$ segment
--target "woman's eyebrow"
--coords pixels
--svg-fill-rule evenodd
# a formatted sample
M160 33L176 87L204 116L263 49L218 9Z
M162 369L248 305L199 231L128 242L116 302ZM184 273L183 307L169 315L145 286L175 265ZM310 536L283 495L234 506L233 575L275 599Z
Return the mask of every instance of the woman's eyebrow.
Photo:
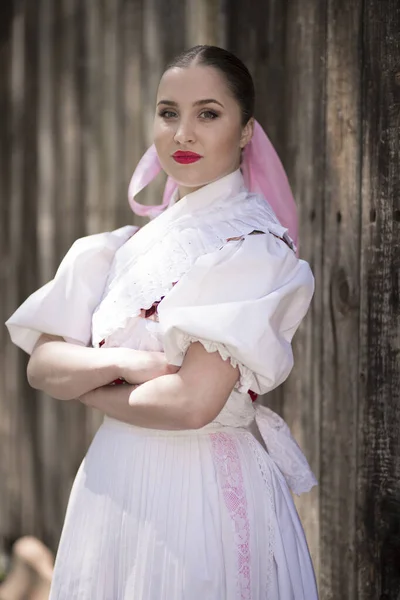
M215 103L219 105L223 108L224 108L223 104L222 104L218 101L216 99L208 98L210 99L205 99L199 100L193 103L193 106L199 106L211 103ZM174 101L168 100L160 100L157 104L157 106L161 104L164 104L170 106L177 107L178 103Z

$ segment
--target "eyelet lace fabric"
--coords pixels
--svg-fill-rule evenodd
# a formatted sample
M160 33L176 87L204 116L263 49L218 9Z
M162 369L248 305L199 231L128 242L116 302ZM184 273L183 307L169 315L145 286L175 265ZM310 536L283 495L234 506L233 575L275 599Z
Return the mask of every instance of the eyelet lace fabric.
M101 340L106 339L118 330L126 327L129 320L139 315L142 309L147 310L171 290L175 282L188 272L198 258L203 255L217 250L223 246L228 238L250 234L254 230L268 231L281 237L287 237L287 230L280 225L264 198L244 192L233 198L225 198L216 201L205 209L199 209L195 213L175 214L179 207L179 203L170 208L139 231L116 252L105 287L102 299L93 316L93 345L97 346Z
M268 503L269 507L268 513L269 517L267 523L267 538L268 550L264 565L266 582L265 587L265 598L273 600L271 595L272 591L272 583L274 560L275 536L275 531L272 516L275 511L273 492L271 484L271 475L267 466L266 461L265 452L256 441L253 436L250 435L245 437L246 442L250 448L258 465L265 487L266 499Z
M246 494L240 459L235 441L232 437L224 433L210 434L214 460L216 466L225 504L232 521L233 534L237 555L237 597L241 600L251 600L251 579L250 530L250 524Z

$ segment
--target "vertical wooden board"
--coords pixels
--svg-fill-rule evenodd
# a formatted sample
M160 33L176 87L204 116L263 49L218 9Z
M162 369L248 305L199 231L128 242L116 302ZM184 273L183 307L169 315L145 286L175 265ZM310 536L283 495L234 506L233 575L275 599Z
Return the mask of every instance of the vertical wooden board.
M103 33L102 38L103 42L102 55L102 108L101 117L102 139L102 151L101 190L101 200L103 223L107 229L115 228L119 201L123 201L120 197L122 173L121 165L122 143L122 106L121 101L123 96L121 71L122 47L119 28L121 14L122 0L102 0L102 25Z
M224 3L220 0L187 0L185 3L185 27L181 29L185 34L185 47L189 48L199 44L203 44L224 46L226 40L225 36L224 7Z
M64 0L54 4L54 51L53 72L54 96L54 122L55 144L54 149L57 193L54 200L55 228L54 262L56 267L75 239L85 234L84 210L84 199L82 195L82 176L81 111L78 92L78 60L84 60L84 56L78 56L78 43L83 15L79 9L79 1ZM54 443L58 458L57 484L54 485L54 507L58 512L58 529L60 530L70 489L78 467L87 445L86 441L85 408L77 404L56 402L55 406L57 423Z
M10 165L10 202L8 216L9 243L6 258L8 266L5 309L8 316L13 312L21 300L20 296L18 276L21 259L22 222L23 206L22 188L24 151L23 144L23 121L25 88L24 37L25 25L24 5L20 4L19 10L14 10L12 24L11 36L10 87L10 122L12 151ZM8 408L8 442L7 451L3 459L6 466L6 511L7 525L11 535L17 535L21 532L22 510L21 485L20 452L17 441L21 434L19 416L22 405L20 391L20 378L22 374L21 362L23 358L22 353L7 340L4 359L4 385Z
M88 234L98 233L104 229L102 215L100 209L100 198L102 193L101 178L101 120L103 96L102 91L102 51L103 46L102 37L101 3L96 0L88 0L84 5L84 57L85 76L83 84L84 91L82 123L83 165L85 176L85 227Z
M285 103L283 107L285 138L285 160L288 175L298 207L299 217L299 256L308 261L315 277L315 294L308 314L294 338L294 370L283 387L284 397L284 415L295 437L304 451L317 478L320 472L320 424L322 349L322 292L323 284L322 263L324 235L323 230L323 209L325 154L325 109L324 104L325 88L326 12L324 4L316 0L305 4L299 0L288 4L286 26L285 77ZM320 557L319 486L295 501L305 530L318 580L320 568Z
M229 6L229 17L227 23L227 42L228 48L238 55L244 62L249 69L253 77L256 90L255 116L267 132L283 161L285 163L285 118L284 109L286 22L287 2L277 2L273 0L266 2L256 2L252 10L240 2L233 2Z
M10 206L10 161L11 135L10 122L12 104L10 93L11 63L11 49L13 14L13 3L11 1L1 4L0 11L0 70L1 74L0 81L0 113L2 117L0 124L0 223L1 230L0 249L0 257L1 277L5 271L5 259L8 249L10 241L8 228L6 226L9 216ZM3 308L4 304L2 301L0 305L0 310ZM3 285L0 294L4 293ZM3 329L0 334L3 335Z
M123 48L123 78L122 82L123 102L122 114L124 135L123 142L123 155L122 159L123 171L122 177L123 187L119 204L119 224L136 222L136 216L132 213L127 200L128 185L135 168L146 148L143 137L142 122L143 115L141 78L142 64L141 50L143 43L142 35L143 9L142 0L135 0L125 3L122 8L121 33Z
M37 81L38 89L38 133L37 146L38 162L37 235L38 257L38 285L43 285L53 277L56 264L53 252L55 240L54 205L57 200L58 189L55 184L57 166L55 162L54 97L54 19L53 0L40 0L37 10L38 14L38 25L37 34L40 40L39 48Z
M360 54L361 16L361 3L355 0L345 2L329 0L328 4L327 23L326 138L326 167L324 205L323 295L322 361L321 447L320 502L321 527L320 531L321 551L320 592L324 600L341 598L356 599L355 554L355 516L358 371L359 276L360 220L360 96L361 58Z
M159 9L160 0L150 0L143 3L143 13L142 59L141 86L142 84L142 111L144 140L146 148L153 142L152 130L154 114L154 107L159 81L164 68L163 43L162 37L160 33L166 25L161 21L161 17Z
M187 4L178 0L172 0L168 3L159 0L155 5L155 9L157 16L157 28L161 46L161 75L169 62L178 54L188 47L186 40L185 15L186 17ZM155 109L155 96L152 105Z
M360 376L358 446L359 469L357 477L358 491L357 516L358 596L360 600L400 598L400 572L399 567L400 545L400 333L400 134L399 106L400 101L400 4L395 0L384 0L379 3L367 0L364 3L362 109L363 113L362 166L361 307L360 334Z
M36 27L36 13L22 1L13 13L11 40L11 57L10 96L11 159L10 164L11 181L7 200L9 204L6 223L9 233L9 238L5 257L8 269L4 302L5 316L8 317L31 291L36 274L36 239L35 235L37 186L36 139L37 86L36 82L37 64L37 40L34 34ZM3 414L7 429L8 445L4 454L5 484L5 512L9 525L12 529L12 537L23 532L38 533L41 524L35 517L38 500L37 456L32 446L37 438L34 397L27 389L26 376L26 357L7 338L5 342L4 365L4 392L8 410Z
M18 284L21 302L37 287L38 272L37 261L37 213L38 179L37 144L38 130L37 124L38 104L38 56L39 40L37 36L38 14L36 7L27 1L24 8L25 15L24 46L25 79L24 100L24 122L22 139L23 149L22 200L20 255L21 262L18 266ZM36 395L28 384L26 376L27 356L24 354L21 360L21 370L18 375L20 400L19 415L19 438L17 442L21 453L21 463L20 467L22 508L22 532L40 534L42 526L40 515L37 514L40 503L41 473L38 451L38 437L39 433Z
M11 253L10 219L11 207L11 173L12 155L11 151L13 106L12 99L11 77L12 67L12 38L14 14L12 1L0 5L0 113L3 117L0 122L0 312L2 325L0 329L0 409L1 413L0 428L0 552L12 534L12 529L14 521L11 517L10 510L12 503L12 481L16 476L12 473L13 465L13 420L15 413L15 409L12 404L15 399L15 390L10 394L12 381L6 370L12 366L10 359L11 343L6 329L3 324L13 310L12 306L13 296L9 293L12 287L13 267Z

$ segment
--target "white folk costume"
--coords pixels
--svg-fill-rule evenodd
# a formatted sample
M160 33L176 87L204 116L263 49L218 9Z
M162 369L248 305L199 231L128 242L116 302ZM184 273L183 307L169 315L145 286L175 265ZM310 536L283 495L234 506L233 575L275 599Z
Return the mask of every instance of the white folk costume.
M50 600L317 600L316 584L306 541L289 489L298 494L308 491L316 482L306 460L282 419L250 398L249 391L262 395L285 381L293 366L291 339L307 311L313 294L314 280L308 264L296 257L288 231L281 225L264 197L247 192L240 169L176 201L173 197L168 209L140 230L131 226L77 240L65 257L54 279L29 297L7 322L12 341L29 353L42 332L61 336L73 344L165 351L169 364L181 365L190 342L200 341L209 352L217 351L240 369L240 379L219 416L200 430L166 431L136 427L105 417L78 472L71 494L56 562ZM265 442L267 452L249 430L255 419Z

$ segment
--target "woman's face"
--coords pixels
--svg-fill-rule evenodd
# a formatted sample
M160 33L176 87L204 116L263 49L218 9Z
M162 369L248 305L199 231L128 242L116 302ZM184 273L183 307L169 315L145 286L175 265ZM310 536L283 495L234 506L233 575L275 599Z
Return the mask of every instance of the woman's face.
M191 66L187 68L173 68L165 72L161 79L158 90L156 111L154 123L154 141L160 162L165 172L177 182L181 197L236 170L240 164L240 150L250 141L253 130L253 119L243 128L240 106L231 93L222 75L217 69L205 66ZM196 155L185 155L185 151Z

